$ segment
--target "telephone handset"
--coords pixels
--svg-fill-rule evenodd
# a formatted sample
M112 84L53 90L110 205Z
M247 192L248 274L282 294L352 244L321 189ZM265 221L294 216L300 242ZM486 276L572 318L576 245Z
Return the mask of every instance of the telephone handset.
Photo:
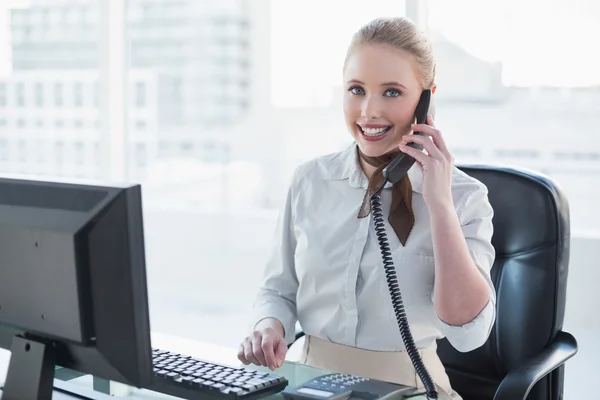
M383 170L383 175L386 180L394 184L398 182L408 171L415 162L414 158L404 153L401 153L388 164ZM420 99L416 107L415 112L416 124L424 124L426 121L430 106L431 100L431 90L427 89L422 92ZM412 142L408 144L408 146L420 150L424 148L416 143ZM413 134L423 134L418 131Z

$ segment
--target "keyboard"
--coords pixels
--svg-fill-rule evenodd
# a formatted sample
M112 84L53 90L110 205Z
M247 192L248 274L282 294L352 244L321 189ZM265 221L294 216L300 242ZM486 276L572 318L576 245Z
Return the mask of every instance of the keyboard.
M243 399L252 399L259 398L282 391L288 385L288 381L283 377L272 373L257 372L248 368L228 366L180 354L159 349L153 349L154 382L149 389L166 394L190 400L213 398L230 399L236 398Z

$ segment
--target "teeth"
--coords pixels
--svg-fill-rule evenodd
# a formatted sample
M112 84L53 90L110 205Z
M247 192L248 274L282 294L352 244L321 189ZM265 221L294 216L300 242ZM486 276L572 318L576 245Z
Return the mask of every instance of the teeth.
M365 128L361 127L362 132L366 135L369 136L376 136L380 135L384 133L388 130L389 127L377 128Z

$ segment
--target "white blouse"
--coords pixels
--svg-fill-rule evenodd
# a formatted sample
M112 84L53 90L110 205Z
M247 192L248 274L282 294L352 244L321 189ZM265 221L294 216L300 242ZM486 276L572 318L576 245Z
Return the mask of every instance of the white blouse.
M294 340L295 324L298 320L306 334L343 345L378 351L397 351L405 349L401 338L388 289L380 251L371 214L365 218L356 218L369 181L358 163L357 144L353 143L344 151L316 158L300 166L295 170L285 203L277 224L276 232L264 273L264 279L255 302L252 326L264 317L274 317L282 322L288 344ZM413 191L412 199L415 223L405 247L401 245L388 221L391 198L390 185L381 192L385 226L411 331L419 349L445 336L458 351L468 352L485 344L494 323L496 294L489 274L496 254L491 244L493 210L488 200L486 186L454 167L452 181L452 191L455 207L471 254L477 267L489 284L490 300L478 316L464 326L450 326L439 319L433 306L434 264L433 247L428 209L422 195L422 172L416 163L408 172Z

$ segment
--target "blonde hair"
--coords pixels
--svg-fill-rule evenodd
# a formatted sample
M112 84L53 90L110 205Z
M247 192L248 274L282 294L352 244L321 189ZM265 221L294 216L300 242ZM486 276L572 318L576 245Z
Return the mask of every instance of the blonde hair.
M404 17L381 17L373 20L360 28L353 36L347 51L344 63L344 69L348 59L354 50L359 46L376 44L387 45L406 51L414 56L417 64L421 71L424 89L428 89L432 88L435 80L435 60L432 45L429 39L421 29L409 19Z

